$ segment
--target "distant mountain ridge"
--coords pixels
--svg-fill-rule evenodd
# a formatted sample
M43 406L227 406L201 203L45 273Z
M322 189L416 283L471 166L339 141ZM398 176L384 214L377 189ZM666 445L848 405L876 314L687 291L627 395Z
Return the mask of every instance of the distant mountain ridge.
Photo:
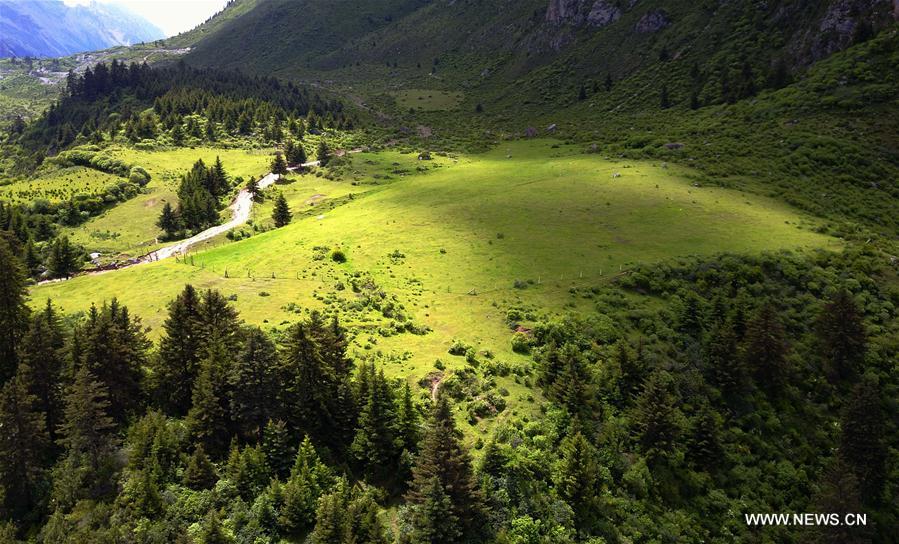
M119 45L129 45L165 38L164 32L142 17L122 7L112 4L93 2L87 5L69 6L60 0L22 1L18 0L0 0L0 57L24 56L41 57L56 57L69 55L80 52L98 50Z

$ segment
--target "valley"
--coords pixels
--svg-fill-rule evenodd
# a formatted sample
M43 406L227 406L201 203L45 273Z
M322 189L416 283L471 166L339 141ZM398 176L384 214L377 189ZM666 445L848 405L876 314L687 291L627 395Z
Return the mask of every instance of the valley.
M230 0L197 27L168 38L57 57L6 54L0 43L0 134L0 543L271 544L637 544L684 543L888 544L899 521L899 67L899 7L894 0L731 2L571 0L421 1ZM760 525L749 515L767 512L828 512L866 525ZM0 20L37 38L57 34L38 5L31 19Z

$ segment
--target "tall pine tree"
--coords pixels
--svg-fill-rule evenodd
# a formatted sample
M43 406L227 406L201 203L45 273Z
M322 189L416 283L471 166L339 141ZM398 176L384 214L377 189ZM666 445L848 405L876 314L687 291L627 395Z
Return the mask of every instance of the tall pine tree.
M431 534L431 543L480 542L486 537L487 530L483 498L473 475L470 455L461 442L461 433L456 429L451 407L445 395L441 394L437 397L413 472L411 487L406 497L412 508L412 526L418 534ZM459 531L451 529L455 525Z

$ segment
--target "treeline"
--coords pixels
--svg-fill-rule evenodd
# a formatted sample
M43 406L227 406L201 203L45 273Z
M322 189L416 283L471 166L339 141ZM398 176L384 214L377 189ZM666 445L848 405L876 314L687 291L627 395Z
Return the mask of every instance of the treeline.
M277 142L278 131L288 130L301 135L300 129L349 128L354 123L345 113L342 103L324 98L304 88L272 78L250 77L239 73L193 69L181 63L175 67L152 68L145 64L125 64L114 60L110 65L100 63L81 74L69 73L65 93L45 114L22 130L17 141L31 153L55 154L76 142L79 137L84 141L102 141L105 134L117 135L121 129L133 141L155 138L165 131L174 132L173 137L188 134L214 141L221 134L228 133L248 135L257 133ZM196 121L184 120L193 113L206 119L202 125ZM151 115L144 112L153 107Z
M3 386L0 397L0 484L3 488L1 533L10 540L31 532L42 542L94 542L136 538L144 542L263 542L310 537L313 542L387 542L388 529L378 515L388 497L405 497L403 542L423 542L450 535L453 541L472 541L485 530L481 499L468 454L462 445L448 400L438 397L423 423L422 411L408 384L389 380L371 364L356 365L346 354L348 338L336 317L326 320L316 313L275 336L245 325L221 293L186 287L170 305L161 340L155 350L138 319L114 300L74 321L63 319L51 303L32 314L25 304L25 273L6 243L0 242L0 355ZM192 523L201 524L200 534L187 535Z

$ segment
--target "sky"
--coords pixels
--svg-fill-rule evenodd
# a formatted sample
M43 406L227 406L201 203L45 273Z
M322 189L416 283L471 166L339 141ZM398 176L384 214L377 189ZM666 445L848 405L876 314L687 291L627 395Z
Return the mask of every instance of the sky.
M201 23L220 10L226 5L227 0L96 0L102 3L114 3L125 7L142 16L165 32L167 37L189 30ZM68 5L82 5L89 4L92 0L62 0Z

